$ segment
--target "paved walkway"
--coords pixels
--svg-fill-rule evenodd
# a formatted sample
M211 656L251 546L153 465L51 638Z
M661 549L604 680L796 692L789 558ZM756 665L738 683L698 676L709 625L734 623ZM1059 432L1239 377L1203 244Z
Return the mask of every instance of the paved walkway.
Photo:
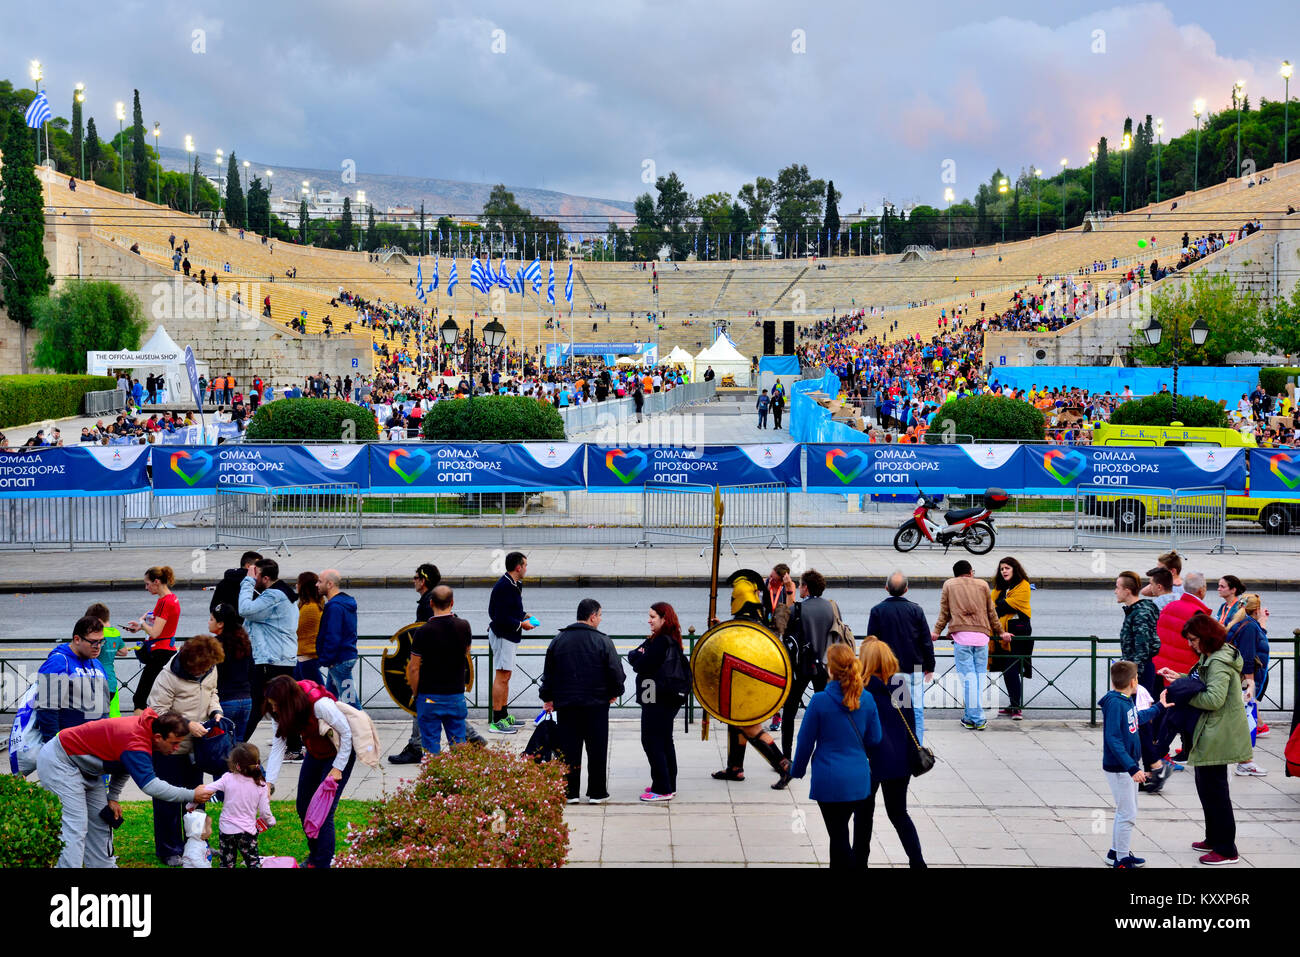
M76 589L139 589L145 568L159 563L173 567L181 588L214 585L224 570L238 562L239 548L210 551L188 547L42 552L0 551L0 591L23 592ZM339 569L346 587L410 587L411 571L422 562L434 561L452 587L489 586L500 577L503 554L499 546L487 545L373 546L355 550L301 546L279 557L282 577L293 580L300 570ZM699 546L572 546L523 546L529 560L527 585L568 585L708 586L709 556L699 557ZM738 558L724 550L723 575L741 566L765 571L781 560L797 568L817 568L837 587L878 587L893 569L902 569L916 586L938 586L951 575L951 564L960 557L971 558L977 575L991 578L1000 551L980 558L933 548L901 556L890 548L848 548L833 546L784 550L737 545ZM1119 571L1129 567L1142 573L1155 562L1156 549L1071 552L1050 548L1017 547L1014 551L1026 565L1035 569L1035 580L1043 586L1086 587L1109 585ZM1300 564L1294 554L1211 555L1192 553L1186 568L1203 571L1211 583L1224 573L1235 573L1261 590L1300 589Z
M932 772L913 781L909 802L927 862L934 866L1100 867L1110 844L1113 804L1101 770L1101 730L1079 721L992 722L985 733L965 732L954 720L927 721L926 739L941 759ZM793 782L787 791L771 791L772 773L756 751L746 755L747 782L714 782L708 774L724 765L725 729L714 722L709 742L701 741L698 724L685 734L678 723L679 797L669 805L642 805L637 797L650 781L636 720L612 720L608 804L567 806L565 815L571 829L571 866L814 866L828 863L827 839L818 807L808 799L808 779ZM1286 724L1279 714L1272 736L1261 741L1255 759L1271 773L1263 778L1230 777L1243 867L1300 867L1300 780L1282 776ZM1189 843L1203 839L1203 822L1190 770L1174 774L1160 795L1139 794L1139 819L1132 846L1153 867L1199 867ZM906 857L878 799L871 855L873 865L906 865ZM409 768L388 766L383 776L361 765L345 796L373 800L395 787ZM381 722L379 735L387 753L401 749L409 732L409 722ZM293 797L296 789L295 765L287 766L276 799ZM491 736L494 745L523 750L527 733L507 737ZM269 727L256 736L260 746L269 738ZM125 798L142 798L132 784Z

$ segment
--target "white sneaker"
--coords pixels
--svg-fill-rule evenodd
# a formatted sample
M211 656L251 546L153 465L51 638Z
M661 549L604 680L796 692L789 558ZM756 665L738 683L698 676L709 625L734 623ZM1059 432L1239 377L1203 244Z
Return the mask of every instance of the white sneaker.
M1235 769L1235 774L1241 776L1264 776L1268 774L1267 770L1260 767L1255 762L1243 763L1238 763Z

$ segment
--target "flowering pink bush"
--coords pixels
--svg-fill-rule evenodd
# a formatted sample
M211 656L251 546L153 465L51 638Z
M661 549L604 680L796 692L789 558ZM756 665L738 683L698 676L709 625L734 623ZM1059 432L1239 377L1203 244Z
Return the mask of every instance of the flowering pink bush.
M558 762L540 764L504 748L461 746L425 758L417 777L372 809L367 827L349 829L349 848L334 860L337 867L559 867L566 861L569 843L568 829L562 817L565 804L564 766Z

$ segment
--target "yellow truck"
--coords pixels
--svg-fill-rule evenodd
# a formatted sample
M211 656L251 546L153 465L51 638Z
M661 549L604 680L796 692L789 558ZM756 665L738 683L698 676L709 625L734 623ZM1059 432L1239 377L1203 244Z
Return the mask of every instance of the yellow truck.
M1092 446L1111 446L1257 448L1254 435L1227 428L1187 427L1178 424L1167 426L1144 426L1101 424L1092 431ZM1227 520L1256 522L1269 534L1286 534L1294 526L1300 526L1300 502L1229 495L1227 499ZM1166 500L1158 501L1149 496L1100 496L1088 499L1087 508L1090 514L1113 516L1117 530L1125 532L1141 531L1147 520L1170 519L1170 503ZM1182 505L1179 510L1182 517L1188 506Z

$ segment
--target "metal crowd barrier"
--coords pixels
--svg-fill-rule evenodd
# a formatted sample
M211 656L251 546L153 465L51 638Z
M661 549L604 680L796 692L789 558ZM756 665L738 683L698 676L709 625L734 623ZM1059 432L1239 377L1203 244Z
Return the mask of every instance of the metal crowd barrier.
M1226 543L1227 525L1227 493L1224 487L1204 487L1172 488L1086 484L1077 487L1074 494L1074 524L1072 550L1085 550L1097 544L1104 544L1172 550L1194 544L1211 544L1211 554L1237 548Z
M89 416L97 416L112 413L123 412L126 408L126 391L119 389L86 392L84 398L84 415Z
M646 482L642 494L642 537L638 545L652 546L657 538L702 544L702 552L712 540L715 517L712 486L700 484ZM763 542L766 547L788 548L790 533L789 488L779 483L719 486L724 505L722 541L736 555L735 543Z
M324 540L354 548L362 546L362 494L355 482L264 488L218 488L216 499L216 537L214 547L228 546L233 542L275 545L277 554L283 549L290 555L289 544Z
M125 543L126 500L124 496L93 496L8 499L0 502L0 544L29 547L33 550L52 545L65 546L70 550L77 545L112 545Z
M634 399L627 397L620 399L608 399L602 402L593 402L578 406L570 406L559 410L564 423L567 434L577 434L604 427L613 427L635 418ZM713 398L716 393L716 381L684 384L666 392L644 394L643 415L649 415L661 413Z

